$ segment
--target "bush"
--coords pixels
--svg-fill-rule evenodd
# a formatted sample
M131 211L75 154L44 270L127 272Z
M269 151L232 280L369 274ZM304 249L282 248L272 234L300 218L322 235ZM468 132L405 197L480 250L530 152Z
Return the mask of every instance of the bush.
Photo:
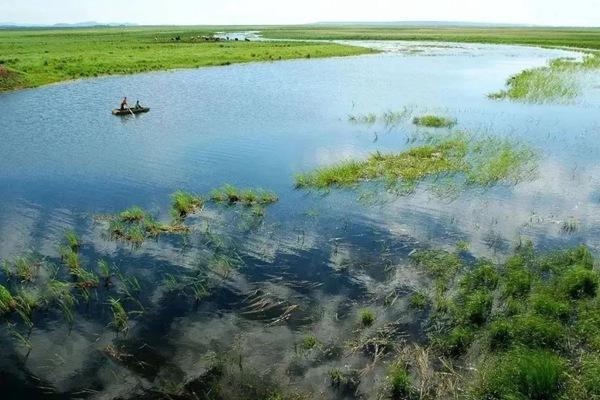
M514 337L512 326L508 321L504 320L495 321L490 325L488 333L490 348L492 350L507 349L512 345Z
M427 296L422 293L418 292L416 292L411 295L409 299L409 304L410 308L421 310L425 309L427 305L429 300Z

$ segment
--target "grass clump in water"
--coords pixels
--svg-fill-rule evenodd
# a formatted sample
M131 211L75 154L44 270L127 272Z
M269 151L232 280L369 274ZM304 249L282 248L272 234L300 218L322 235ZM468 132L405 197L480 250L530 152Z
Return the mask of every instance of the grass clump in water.
M268 205L277 202L278 198L276 194L271 192L265 191L261 189L240 189L231 185L226 185L221 188L213 190L211 194L211 198L214 202L231 204L229 205L239 204L247 206Z
M559 398L566 371L565 360L555 354L541 350L531 350L518 348L499 357L489 362L482 372L482 379L476 390L477 398L496 399L517 399L550 400Z
M394 363L390 368L388 374L388 380L389 380L392 398L397 399L402 399L410 397L412 392L412 385L410 376L406 368L406 366L401 363Z
M373 113L370 113L366 114L348 115L348 121L352 123L361 124L374 124L377 120L377 115Z
M155 238L164 233L184 233L189 231L189 228L181 224L177 220L171 224L165 224L157 222L148 212L137 206L133 206L113 216L102 218L109 221L108 230L111 238L126 241L137 247L141 246L146 239L151 238Z
M375 312L373 310L366 308L367 309L362 309L359 314L359 318L360 322L363 327L367 327L371 326L374 322L376 318Z
M2 285L0 285L0 314L4 315L10 313L15 309L17 305L16 301L8 289Z
M457 121L454 119L446 117L433 115L425 115L420 117L416 117L413 119L413 123L418 126L434 128L450 128L456 125Z
M186 217L187 215L195 213L201 210L203 206L203 201L201 197L190 193L178 190L172 196L172 209L171 213L175 219L180 220Z
M113 316L112 325L119 333L125 333L128 329L128 322L129 320L128 315L124 308L119 299L111 298L109 300L109 304L111 308Z
M400 188L405 192L411 192L421 182L428 178L446 177L455 179L456 185L464 187L487 187L500 183L517 183L533 174L537 165L537 155L528 147L505 139L489 138L474 138L462 132L437 140L430 144L414 147L399 153L373 153L365 160L348 160L296 176L296 187L323 189L334 187L350 187L365 181L384 181L389 188Z

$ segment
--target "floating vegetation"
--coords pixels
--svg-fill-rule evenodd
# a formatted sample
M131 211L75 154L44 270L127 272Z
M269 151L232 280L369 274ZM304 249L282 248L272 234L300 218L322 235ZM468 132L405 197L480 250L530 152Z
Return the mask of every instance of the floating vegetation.
M100 217L97 219L108 221L108 230L111 238L126 241L137 247L141 246L146 239L155 238L164 233L174 234L189 233L189 228L181 224L177 221L171 224L158 223L148 212L137 206L133 206L113 216Z
M419 183L427 178L443 177L448 178L455 178L455 185L465 187L473 186L487 187L500 183L516 183L532 175L537 165L537 155L527 146L504 139L494 138L475 138L463 133L458 133L429 144L412 148L400 153L375 153L370 155L368 159L360 161L348 160L326 167L322 167L308 173L296 175L296 187L322 189L353 186L365 181L382 180L389 188L400 189L404 192L412 192Z
M203 201L201 197L187 192L181 191L177 191L171 195L172 201L172 209L171 213L174 218L179 220L184 218L190 214L196 213L202 209L203 205Z
M16 278L22 282L31 282L34 280L36 272L39 269L40 263L37 259L36 261L32 256L21 256L10 262L5 259L2 263L2 270L7 278L11 278L12 277Z
M569 218L561 223L561 232L565 233L566 234L572 234L578 231L579 229L579 222L577 219L573 218Z
M215 202L231 204L239 204L247 206L256 206L272 204L278 201L278 198L276 194L272 192L265 191L261 189L256 190L252 189L240 189L230 185L226 185L221 188L213 190L211 194L211 199Z
M431 115L426 115L422 116L413 118L413 123L418 126L434 128L450 128L456 125L457 123L456 119L441 116Z

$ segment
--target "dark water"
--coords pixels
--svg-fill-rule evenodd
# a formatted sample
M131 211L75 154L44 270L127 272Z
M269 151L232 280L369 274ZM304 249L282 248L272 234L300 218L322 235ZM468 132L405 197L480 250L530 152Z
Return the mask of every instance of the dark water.
M322 360L298 351L297 345L308 332L332 346L351 340L357 310L368 305L378 313L380 323L391 323L416 341L423 337L415 317L406 312L406 295L428 283L406 267L408 254L416 248L431 246L450 247L465 239L473 255L501 258L519 238L532 239L542 249L585 243L596 252L600 245L600 119L600 90L592 85L580 98L565 104L523 104L488 100L486 94L502 89L509 75L569 53L521 47L386 45L391 53L353 58L293 61L157 73L76 82L0 95L0 258L11 258L32 250L57 263L57 247L66 228L73 228L81 235L83 260L92 268L103 257L140 282L139 300L145 313L132 314L128 336L115 335L106 298L123 293L98 290L90 304L80 302L72 328L54 313L40 313L31 332L31 354L3 331L0 390L13 398L58 397L116 398L142 394L145 390L166 390L208 375L216 359L227 358L228 379L236 385L252 379L310 392L317 398L332 398L326 375L331 368L344 365L363 366L369 359L358 353ZM404 109L412 114L435 113L456 117L459 130L522 140L541 152L538 176L515 186L463 192L456 198L441 198L423 189L408 197L385 196L380 203L360 201L356 192L311 193L294 189L294 174L350 157L360 157L376 150L399 151L412 145L408 139L419 132L408 119L391 129L381 125L349 124L347 115ZM281 200L267 208L265 218L256 218L243 209L211 206L188 221L194 231L185 237L162 237L137 249L108 240L93 216L139 205L165 221L169 218L169 195L178 188L203 194L226 183L275 191ZM199 303L185 295L168 292L164 283L166 275L187 276L200 273L211 293ZM137 117L114 117L109 113L123 95L151 106L151 112ZM226 274L209 268L216 252L238 260ZM375 366L360 386L364 394L381 384L381 367ZM565 221L575 221L578 229L568 234L561 228ZM109 345L128 355L119 358L106 354ZM140 310L138 305L129 303L128 310ZM256 312L257 304L269 305Z

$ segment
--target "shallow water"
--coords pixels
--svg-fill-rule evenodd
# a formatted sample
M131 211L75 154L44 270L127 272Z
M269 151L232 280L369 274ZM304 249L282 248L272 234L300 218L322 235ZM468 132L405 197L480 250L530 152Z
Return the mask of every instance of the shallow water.
M57 247L66 228L73 228L83 237L82 255L90 266L103 256L140 281L144 315L133 319L128 337L114 336L104 292L89 306L80 303L72 330L54 314L43 315L31 333L32 351L24 363L26 351L4 332L1 368L14 398L43 396L44 389L63 397L113 398L186 381L205 374L215 357L234 357L249 377L311 392L317 398L334 396L326 379L328 369L340 365L364 365L364 355L352 354L319 361L298 353L297 345L308 331L327 343L342 343L351 339L357 309L368 305L376 310L382 323L396 323L413 340L422 338L418 322L406 310L406 294L428 283L408 267L407 256L413 249L432 246L451 249L461 239L469 242L472 255L501 259L516 241L530 238L542 250L584 242L596 253L600 247L600 121L600 90L594 84L579 98L566 104L527 104L488 100L487 94L502 89L507 78L525 68L544 65L550 58L579 55L560 51L521 47L420 43L359 43L386 50L383 54L345 58L264 63L93 79L0 95L0 258L11 258L33 249L57 263ZM362 157L374 151L400 151L413 145L410 139L423 132L407 119L395 126L351 124L348 115L404 109L415 115L434 112L458 119L457 130L518 139L539 150L541 157L536 176L518 185L468 191L442 198L423 188L410 196L380 195L377 202L360 200L357 191L336 191L326 194L294 190L294 174L350 157ZM135 203L167 221L170 194L178 189L204 194L225 183L274 190L281 200L266 209L265 218L255 218L241 208L210 206L188 222L195 228L186 238L162 237L137 249L107 239L102 225L94 222L93 215L117 212ZM180 275L205 268L216 249L206 232L217 234L228 254L242 259L224 279L210 271L211 294L200 303L165 291L164 274ZM150 112L136 117L114 117L110 112L123 94L152 108ZM119 346L132 357L120 360L106 356L106 345ZM577 229L567 234L562 228L564 221L576 221ZM381 378L380 366L371 370L373 388ZM392 308L382 306L389 295L399 299ZM361 392L368 393L371 383L362 383ZM257 313L256 303L270 305Z

